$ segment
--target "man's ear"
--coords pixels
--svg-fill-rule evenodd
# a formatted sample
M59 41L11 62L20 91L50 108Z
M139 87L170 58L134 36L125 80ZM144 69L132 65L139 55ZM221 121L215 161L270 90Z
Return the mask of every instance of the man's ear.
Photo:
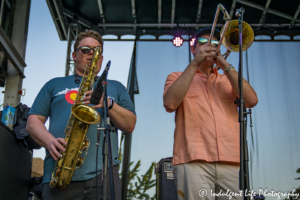
M72 52L72 57L74 62L76 62L76 52Z
M191 46L191 51L194 56L195 54L195 45Z

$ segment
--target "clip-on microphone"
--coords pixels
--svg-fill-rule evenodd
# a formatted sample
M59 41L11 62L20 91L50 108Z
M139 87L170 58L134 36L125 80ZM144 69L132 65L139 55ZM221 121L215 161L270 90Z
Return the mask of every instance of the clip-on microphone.
M103 86L101 86L105 83L102 81L106 81L107 79L107 77L108 71L110 67L111 61L108 61L108 62L102 74L95 87L91 97L90 102L91 104L95 104L95 105L99 104L100 101L102 96L103 90Z

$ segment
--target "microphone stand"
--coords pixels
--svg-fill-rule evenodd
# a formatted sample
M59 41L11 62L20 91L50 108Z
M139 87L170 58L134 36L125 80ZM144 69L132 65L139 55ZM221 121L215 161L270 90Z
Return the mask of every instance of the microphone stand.
M244 194L246 191L249 192L249 178L248 163L249 159L248 156L248 152L246 136L246 125L245 121L246 115L251 113L251 111L249 112L245 112L244 102L243 95L243 64L242 43L242 35L243 15L245 11L245 10L242 6L242 8L236 10L236 16L240 18L238 18L239 28L239 60L238 81L239 85L240 99L236 101L239 105L239 111L240 133L240 166L239 181L239 185L240 189L244 191L243 196L244 200L248 200L250 199L249 195Z
M102 194L103 200L106 200L106 193L107 187L106 180L107 178L106 173L107 175L108 161L109 163L109 174L110 184L111 200L115 200L115 191L113 175L113 167L112 154L111 139L110 135L112 128L110 122L110 118L108 113L107 98L107 73L102 83L103 91L103 100L104 106L103 111L104 128L100 128L100 126L98 126L97 131L97 140L98 138L97 147L99 143L100 133L100 131L105 131L105 134L103 142L103 152L102 150L103 158L103 177Z

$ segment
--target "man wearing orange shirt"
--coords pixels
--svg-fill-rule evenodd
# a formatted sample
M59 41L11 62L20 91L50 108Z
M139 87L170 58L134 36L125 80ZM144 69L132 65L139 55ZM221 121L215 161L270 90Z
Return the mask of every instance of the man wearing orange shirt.
M208 42L210 36L211 28L203 28L196 35L194 44L191 48L194 58L183 72L173 72L167 78L163 94L164 106L167 112L176 112L175 119L176 126L174 134L174 145L172 162L176 188L178 193L178 199L184 199L188 200L199 199L215 199L214 194L230 192L239 193L239 187L240 139L237 104L233 101L239 97L238 75L233 66L224 59L220 52L216 52L220 37L220 32L216 29L210 45ZM243 79L243 96L246 107L250 108L255 106L258 101L256 93L247 81ZM213 67L214 63L223 70L224 75L218 73L217 69ZM242 199L242 196L232 196L233 199Z

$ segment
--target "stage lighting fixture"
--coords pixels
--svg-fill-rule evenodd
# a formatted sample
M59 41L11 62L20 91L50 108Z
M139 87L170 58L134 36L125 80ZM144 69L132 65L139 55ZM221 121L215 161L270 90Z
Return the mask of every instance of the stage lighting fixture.
M190 46L193 46L195 39L194 37L190 39Z
M183 38L180 36L174 36L173 41L172 41L174 46L178 47L182 46L183 42Z

